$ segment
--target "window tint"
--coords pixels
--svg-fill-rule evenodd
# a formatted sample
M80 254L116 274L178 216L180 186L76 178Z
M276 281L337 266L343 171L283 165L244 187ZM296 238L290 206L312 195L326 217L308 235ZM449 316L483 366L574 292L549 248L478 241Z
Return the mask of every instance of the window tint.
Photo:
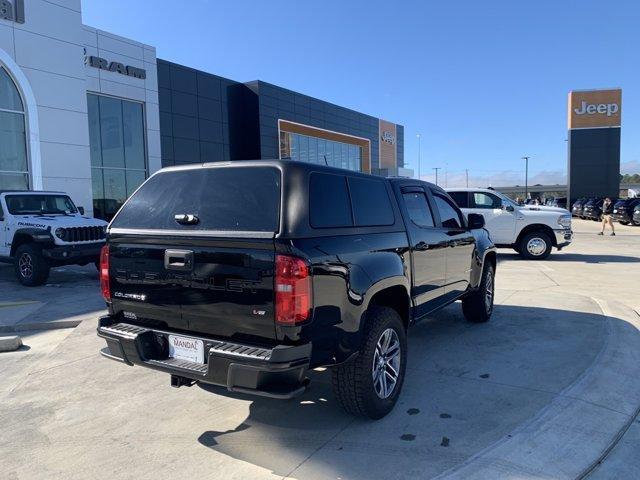
M435 204L441 218L442 226L446 228L462 228L463 223L460 215L450 200L439 194L434 192Z
M489 209L501 208L502 204L501 199L494 195L483 192L474 192L473 195L474 204L474 208Z
M9 212L13 215L49 214L78 213L70 197L63 195L39 195L31 194L29 195L7 195L5 199Z
M349 177L348 181L352 204L355 226L373 226L392 225L394 222L394 216L386 186L384 181L373 179Z
M411 192L409 193L403 193L403 199L409 215L409 217L413 223L420 227L434 227L433 217L425 195L425 193Z
M468 192L464 191L460 191L462 192L448 192L460 209L461 208L469 208L468 196Z
M351 209L345 176L328 174L312 173L310 180L310 222L312 227L317 228L327 228L352 226L353 222L352 220Z
M247 231L254 232L274 232L278 230L279 220L281 181L279 171L271 167L224 167L222 168L202 168L164 172L151 177L131 198L113 220L112 226L116 228L191 230ZM194 225L183 225L176 222L174 217L178 214L194 214L200 221Z

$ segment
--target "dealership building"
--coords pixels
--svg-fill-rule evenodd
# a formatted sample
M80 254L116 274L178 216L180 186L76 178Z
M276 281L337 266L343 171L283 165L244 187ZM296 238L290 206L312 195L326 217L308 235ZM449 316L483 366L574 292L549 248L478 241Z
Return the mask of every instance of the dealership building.
M279 158L329 165L382 175L412 174L404 168L404 134L402 126L298 93L261 81L239 82L159 59L154 47L83 25L80 0L0 0L0 190L13 189L53 190L68 192L76 203L100 218L110 218L130 193L152 173L165 166L244 159Z

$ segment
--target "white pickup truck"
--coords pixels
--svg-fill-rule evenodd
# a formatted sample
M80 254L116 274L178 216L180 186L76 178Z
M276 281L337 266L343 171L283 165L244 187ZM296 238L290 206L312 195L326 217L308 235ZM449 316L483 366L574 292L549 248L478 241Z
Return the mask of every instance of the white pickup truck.
M485 227L488 231L492 240L497 247L513 248L525 258L539 260L548 257L553 247L559 250L566 246L572 241L571 220L571 215L568 210L556 207L539 207L531 205L521 206L503 194L492 189L472 188L451 188L446 190L466 215L470 213L481 213L485 219Z
M107 222L86 216L82 207L76 207L68 195L60 192L30 191L0 191L0 261L13 263L18 280L24 285L31 286L42 285L47 279L51 267L72 264L84 265L98 262L101 247L104 245Z

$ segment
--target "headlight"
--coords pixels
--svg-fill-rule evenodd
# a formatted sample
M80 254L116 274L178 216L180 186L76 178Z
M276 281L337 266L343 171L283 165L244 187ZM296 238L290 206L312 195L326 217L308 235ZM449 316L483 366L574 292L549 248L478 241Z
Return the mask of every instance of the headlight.
M65 228L57 228L55 231L55 235L62 240L64 240L66 239L66 235L67 233Z
M563 215L558 218L558 224L565 228L570 228L571 226L571 215Z

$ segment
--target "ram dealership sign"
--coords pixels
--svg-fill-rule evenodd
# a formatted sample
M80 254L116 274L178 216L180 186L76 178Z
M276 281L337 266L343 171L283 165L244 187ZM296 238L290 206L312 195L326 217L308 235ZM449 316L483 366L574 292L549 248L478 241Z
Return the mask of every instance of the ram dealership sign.
M140 79L146 79L146 70L144 69L128 65L114 61L109 61L100 57L90 55L85 57L85 63L90 66L96 68L129 76Z
M24 12L24 4L23 0L0 0L0 19L6 20L21 24L25 23Z

